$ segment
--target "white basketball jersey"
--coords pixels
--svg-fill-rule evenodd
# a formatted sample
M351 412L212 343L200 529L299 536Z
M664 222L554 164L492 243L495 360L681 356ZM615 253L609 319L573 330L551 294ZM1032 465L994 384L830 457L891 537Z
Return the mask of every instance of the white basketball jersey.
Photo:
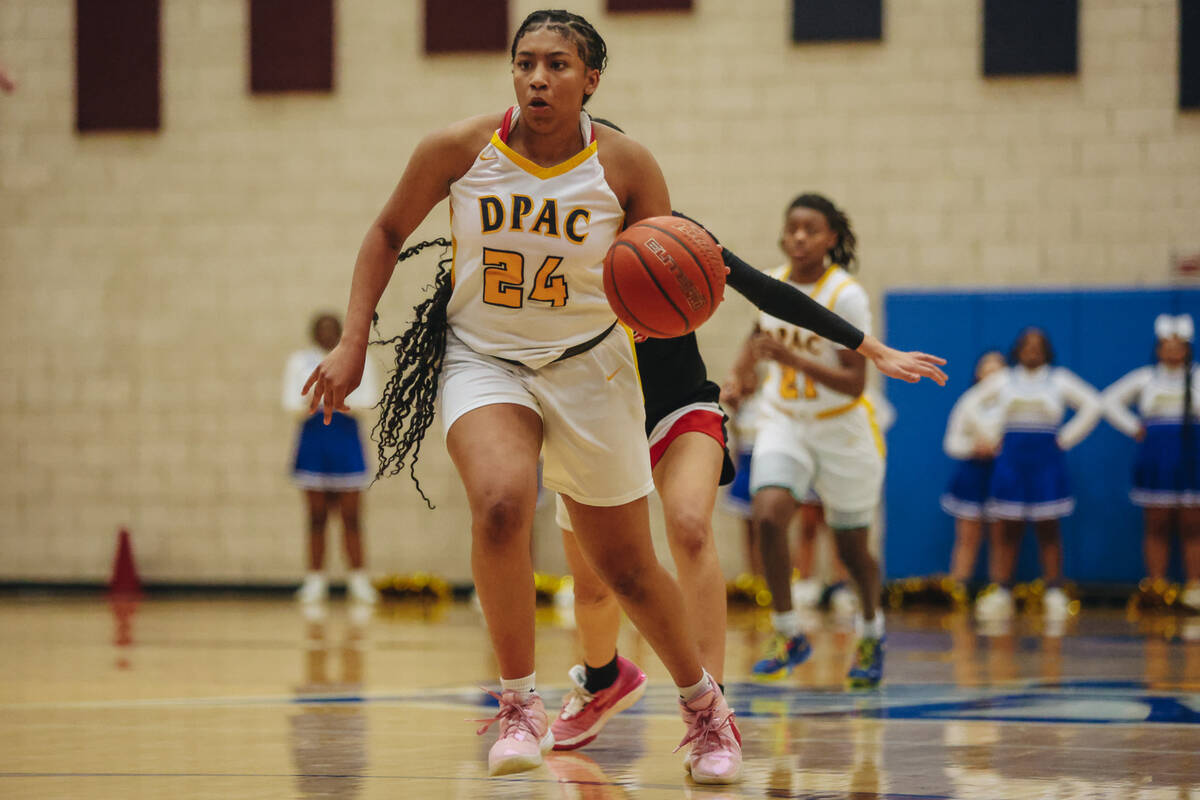
M554 360L568 347L588 341L610 327L616 319L603 291L602 260L622 227L624 212L604 176L589 115L581 113L581 130L586 147L570 159L552 167L538 166L507 146L508 133L517 123L517 108L513 108L466 174L451 185L450 196L454 288L448 308L449 324L459 339L476 352L517 361L536 369Z
M844 394L817 383L796 370L769 360L762 394L764 402L771 409L800 419L823 418L844 409L858 401L860 397ZM862 286L840 266L831 265L816 283L807 285L788 282L818 302L836 312L866 333L870 333L871 323L868 298ZM835 367L839 365L838 351L845 348L806 329L778 319L764 312L760 312L758 327L801 355L819 363ZM772 274L779 280L786 280L790 268L786 265Z

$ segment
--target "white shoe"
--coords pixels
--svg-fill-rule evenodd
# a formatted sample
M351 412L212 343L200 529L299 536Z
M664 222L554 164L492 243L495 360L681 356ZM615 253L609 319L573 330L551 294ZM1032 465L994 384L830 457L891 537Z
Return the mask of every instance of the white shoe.
M830 608L837 617L853 617L858 613L860 606L857 594L847 586L843 586L834 590L830 597Z
M793 606L797 608L814 608L819 604L823 590L821 583L815 579L801 579L791 582L791 590Z
M1179 604L1187 609L1200 613L1200 581L1188 583L1179 596Z
M978 598L975 605L975 617L982 621L1001 621L1013 619L1015 611L1015 604L1011 592L1003 587L996 586L989 589Z
M1046 619L1058 620L1065 619L1071 615L1071 600L1061 588L1053 587L1046 590L1043 599L1043 612Z
M356 572L349 575L347 581L347 593L351 600L357 603L370 605L378 602L378 593L364 573Z
M296 599L302 603L319 603L325 601L327 594L327 582L325 576L321 573L312 572L307 575L295 595Z

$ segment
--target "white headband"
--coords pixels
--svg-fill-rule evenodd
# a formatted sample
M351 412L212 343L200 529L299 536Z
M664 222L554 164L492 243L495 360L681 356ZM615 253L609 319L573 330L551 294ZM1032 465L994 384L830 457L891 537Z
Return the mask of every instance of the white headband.
M1172 338L1177 338L1190 343L1193 339L1194 333L1194 325L1192 317L1186 313L1176 316L1161 314L1156 318L1154 326L1156 337L1160 340Z

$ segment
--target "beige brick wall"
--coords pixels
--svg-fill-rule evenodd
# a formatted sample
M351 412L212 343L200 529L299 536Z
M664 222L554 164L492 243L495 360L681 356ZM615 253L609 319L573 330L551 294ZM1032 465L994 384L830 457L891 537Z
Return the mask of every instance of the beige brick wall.
M314 309L343 309L356 246L423 132L475 112L503 108L512 95L505 56L421 56L419 2L339 1L336 92L330 96L251 97L246 90L246 4L237 0L163 0L163 130L156 135L77 135L73 132L73 4L68 0L6 0L0 4L0 58L21 82L17 94L0 97L0 410L0 579L96 580L108 574L117 526L130 525L143 574L162 581L288 582L302 568L302 505L284 476L295 420L277 407L284 357L303 342ZM752 263L773 264L781 208L800 189L825 191L849 210L860 237L864 282L874 296L895 285L1148 283L1164 280L1172 257L1200 250L1200 115L1176 112L1177 4L1174 0L1082 0L1079 77L985 80L979 76L980 3L960 0L888 0L884 43L795 47L787 41L787 1L699 0L692 15L607 16L589 0L566 4L592 18L610 45L611 65L592 107L652 147L668 176L675 204L704 220ZM366 502L369 551L376 572L434 571L456 580L468 577L469 532L461 491L436 432L423 453L420 472L439 509L428 513L404 478L375 486ZM723 371L752 314L736 297L701 334L714 373ZM380 309L386 332L400 330L424 280L422 267L400 270ZM721 546L730 572L741 564L735 525L720 517ZM539 547L551 569L562 563L545 515ZM418 235L445 232L445 210L437 209ZM513 22L536 5L519 0Z

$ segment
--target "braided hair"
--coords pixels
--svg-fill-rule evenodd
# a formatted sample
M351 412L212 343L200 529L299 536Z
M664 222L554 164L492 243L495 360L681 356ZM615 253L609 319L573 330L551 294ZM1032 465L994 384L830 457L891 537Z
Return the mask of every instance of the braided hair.
M587 69L594 69L602 73L607 65L607 51L605 42L593 26L584 17L562 9L545 9L531 12L517 29L511 44L510 57L515 60L518 42L528 32L543 28L550 29L575 44L579 55ZM586 93L582 99L585 105L591 97Z
M856 254L856 238L847 215L825 196L814 193L805 193L796 197L788 207L788 213L793 209L802 207L812 209L824 215L830 227L837 235L838 241L830 251L830 256L833 262L852 272L857 263Z
M375 479L400 473L406 465L419 494L430 509L435 508L422 489L415 473L421 442L436 413L435 406L448 329L447 308L453 287L448 266L452 261L443 251L433 283L425 289L434 289L432 293L414 308L414 318L402 334L393 338L375 340L372 344L391 345L395 352L395 370L391 373L378 404L380 415L372 430L372 437L377 443L378 467ZM402 262L431 246L451 247L451 243L442 237L429 241L423 241L400 252L397 261Z

